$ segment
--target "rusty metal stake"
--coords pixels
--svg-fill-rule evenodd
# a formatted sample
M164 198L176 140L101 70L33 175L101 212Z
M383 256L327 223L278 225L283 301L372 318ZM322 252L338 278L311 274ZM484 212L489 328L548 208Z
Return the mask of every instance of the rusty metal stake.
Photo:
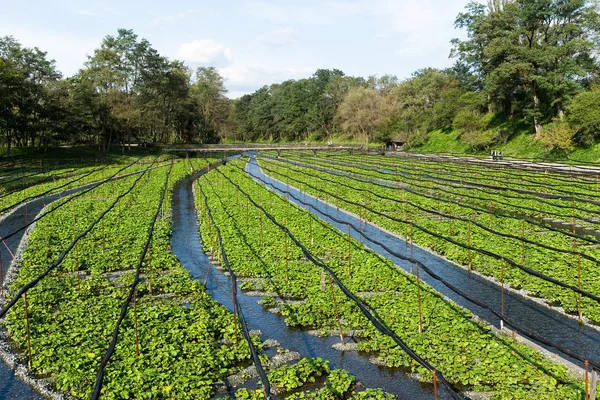
M579 323L583 324L582 310L581 307L581 293L578 293L577 304L578 309ZM578 268L578 289L581 290L581 269L580 252L578 252L578 256L577 261L578 265L577 270Z
M419 321L419 334L422 334L423 330L422 308L421 297L420 279L419 274L419 266L420 265L416 264L416 277L417 281L418 297L418 301Z
M15 260L15 255L13 253L7 245L5 241L0 237L0 241L2 241L2 242L10 254L13 260L14 258Z
M348 224L348 232L347 236L348 246L348 252L347 256L348 260L348 276L350 279L351 275L351 237L350 224Z
M585 360L584 362L585 376L585 388L586 392L585 397L586 400L589 400L589 379L588 374L589 364L588 360Z
M468 272L470 275L472 267L471 248L471 219L469 219L468 224Z
M289 279L289 258L288 241L288 237L284 232L285 248L286 266L286 281L290 280Z
M522 250L521 265L525 265L525 251L524 232L524 218L523 220L522 218L521 240L522 238Z
M345 345L345 342L340 318L336 299L334 292L332 280L331 276L329 276L329 284L332 297L334 305L334 308L338 326L340 333L340 338L342 345Z

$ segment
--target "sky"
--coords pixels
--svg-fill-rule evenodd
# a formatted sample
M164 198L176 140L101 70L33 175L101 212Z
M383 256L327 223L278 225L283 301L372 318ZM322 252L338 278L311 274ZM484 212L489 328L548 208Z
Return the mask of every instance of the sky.
M0 36L12 35L26 47L37 47L48 53L64 76L74 75L107 35L115 35L119 28L133 29L139 36L147 39L164 56L185 61L192 69L200 65L216 67L225 78L229 97L236 98L268 84L311 76L317 68L338 68L348 75L361 76L392 74L404 79L420 68L429 67L444 68L454 64L449 58L451 38L464 37L465 33L454 28L454 19L463 10L469 0L263 0L249 1L227 0L144 0L22 0L6 2L0 14Z

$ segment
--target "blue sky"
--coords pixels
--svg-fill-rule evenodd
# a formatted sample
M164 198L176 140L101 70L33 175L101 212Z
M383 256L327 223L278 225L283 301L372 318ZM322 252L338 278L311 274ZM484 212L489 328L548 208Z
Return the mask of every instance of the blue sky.
M0 15L0 36L13 35L26 47L37 46L55 60L59 69L67 76L74 74L107 34L115 34L118 28L133 29L139 36L147 38L162 55L186 61L189 66L212 65L218 68L226 79L230 97L238 97L267 84L310 76L317 68L339 68L349 75L363 76L389 74L405 78L417 69L428 66L442 68L452 65L452 60L448 59L451 37L463 37L464 33L454 29L454 19L464 8L469 0L342 0L320 1L308 0L206 1L106 0L102 1L64 0L22 0L9 2L3 6Z

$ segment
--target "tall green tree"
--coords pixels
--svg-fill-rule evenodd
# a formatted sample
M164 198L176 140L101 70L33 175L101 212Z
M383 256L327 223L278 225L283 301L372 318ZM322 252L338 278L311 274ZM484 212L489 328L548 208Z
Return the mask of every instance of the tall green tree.
M513 114L513 104L517 103L523 111L522 116L532 120L537 139L541 136L542 122L553 117L563 118L565 106L575 94L584 88L591 75L597 68L594 55L600 27L595 3L587 0L493 0L486 6L475 2L469 3L465 12L458 15L456 22L457 27L467 29L468 40L454 40L453 55L457 56L459 65L477 76L489 98L491 104L501 104L509 119Z

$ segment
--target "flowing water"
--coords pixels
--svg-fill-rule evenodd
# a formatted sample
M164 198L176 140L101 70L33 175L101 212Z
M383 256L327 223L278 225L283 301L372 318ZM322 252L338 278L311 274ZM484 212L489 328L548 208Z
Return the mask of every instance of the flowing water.
M312 336L300 330L287 328L282 317L267 311L256 302L261 298L247 296L242 291L238 291L238 297L245 317L251 328L263 331L263 339L276 339L286 349L299 352L303 357L319 357L329 360L331 368L345 368L367 387L379 387L402 398L413 399L433 399L432 385L419 383L398 370L373 365L364 354L356 352L340 352L330 347L339 341L338 337L321 338ZM196 279L204 281L209 265L209 259L203 251L192 190L193 176L178 182L174 188L172 209L173 229L171 244L173 252ZM231 299L231 280L213 266L207 282L207 290L215 300L232 310ZM447 398L442 392L440 398Z

